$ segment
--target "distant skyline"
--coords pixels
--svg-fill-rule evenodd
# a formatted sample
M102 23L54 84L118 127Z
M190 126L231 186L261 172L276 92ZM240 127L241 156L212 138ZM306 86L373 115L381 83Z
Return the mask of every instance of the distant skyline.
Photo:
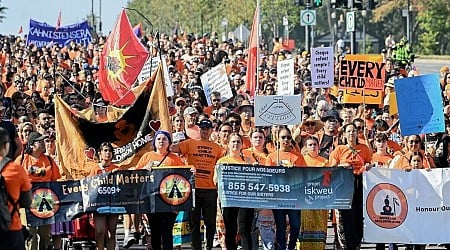
M40 22L45 22L55 27L59 12L61 10L61 26L64 26L79 22L85 19L91 12L92 1L94 4L94 15L99 16L100 2L103 5L101 6L102 34L107 35L113 27L122 7L126 7L129 0L1 0L1 5L8 8L4 14L6 18L0 24L0 33L4 35L17 35L21 25L23 29L22 36L28 34L30 18Z

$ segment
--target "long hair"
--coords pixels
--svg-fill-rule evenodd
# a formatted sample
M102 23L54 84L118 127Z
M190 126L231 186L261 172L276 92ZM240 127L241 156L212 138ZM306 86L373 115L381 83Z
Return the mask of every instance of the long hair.
M269 154L268 150L266 146L267 142L266 138L267 136L265 134L264 129L260 128L256 127L258 128L253 129L250 134L250 138L252 138L253 134L256 133L262 133L264 135L263 150L263 151L266 155Z
M238 133L237 133L234 132L230 134L229 137L230 138L234 136L240 137L239 138L242 145L243 143L243 137ZM242 147L240 151L240 156L243 161L245 161L242 151ZM227 148L226 156L227 155L229 156L230 155L230 151L228 147ZM229 141L228 143L230 143Z

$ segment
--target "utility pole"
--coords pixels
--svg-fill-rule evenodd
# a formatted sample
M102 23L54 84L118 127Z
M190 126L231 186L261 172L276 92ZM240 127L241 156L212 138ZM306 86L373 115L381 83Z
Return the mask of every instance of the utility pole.
M407 25L407 40L408 40L410 44L412 44L411 29L411 20L410 7L411 3L410 0L407 0L407 13L406 17Z
M354 28L350 35L351 37L351 44L350 46L351 54L355 54L356 52L355 48L356 38L356 29ZM354 11L354 0L349 0L349 5L350 11Z
M310 34L309 25L306 25L305 28L305 49L306 51L310 51L310 44L309 40ZM306 9L309 10L311 6L311 4L310 0L306 0Z

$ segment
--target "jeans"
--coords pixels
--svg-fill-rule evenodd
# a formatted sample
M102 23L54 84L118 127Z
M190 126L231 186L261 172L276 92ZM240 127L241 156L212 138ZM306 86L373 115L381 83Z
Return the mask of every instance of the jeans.
M225 227L225 243L227 250L237 250L236 237L238 230L239 225L239 232L241 239L241 244L244 250L252 250L252 241L251 236L252 226L254 214L254 209L248 208L226 207L228 208L223 208L223 216Z
M160 212L158 213L151 213L147 214L151 231L151 245L153 250L173 250L173 228L177 214L172 212ZM162 248L160 247L162 242Z
M1 249L4 250L25 250L25 244L22 230L17 230L19 231L11 231L5 232L0 234Z
M190 224L192 244L192 250L201 250L201 243L200 225L202 216L206 227L206 249L212 249L213 245L214 236L216 228L217 199L218 194L216 189L195 189L195 207L192 208L190 212Z
M276 226L276 237L278 249L283 250L287 249L292 250L296 248L296 243L299 236L300 228L301 215L300 210L284 209L274 209L273 212L274 217ZM289 236L289 245L286 244L286 214L289 218L290 231ZM288 246L288 248L285 247Z

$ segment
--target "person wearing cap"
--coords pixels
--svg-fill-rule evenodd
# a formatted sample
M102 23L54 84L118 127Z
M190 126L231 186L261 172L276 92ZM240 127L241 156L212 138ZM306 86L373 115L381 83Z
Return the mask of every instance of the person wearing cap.
M99 100L94 101L93 106L94 114L94 118L95 122L105 122L108 120L107 111L107 106L105 102L101 99L97 99Z
M140 159L136 166L136 169L146 169L150 171L153 169L160 167L184 167L184 164L179 156L169 150L172 140L169 131L159 130L155 133L152 143L153 150L144 154ZM173 212L158 212L156 213L148 213L147 215L151 231L151 245L153 250L169 250L173 249L173 228L177 214Z
M235 110L241 117L241 123L240 134L246 137L249 137L252 128L256 127L255 126L254 122L252 120L254 112L254 106L248 100L244 100Z
M46 182L55 181L61 178L61 175L58 167L55 161L49 156L45 155L45 146L44 141L47 137L33 131L28 137L28 142L22 154L18 156L15 160L16 163L24 167L30 179L31 183L38 182ZM40 249L47 249L50 242L51 225L44 225L42 226L29 228L32 235L32 237L27 246L27 249L33 250L37 250L39 245ZM39 236L39 243L38 240L38 234Z
M187 106L186 99L182 97L178 97L175 101L175 106L176 114L181 115L185 114L184 113L184 111Z
M321 119L324 125L323 129L317 133L319 140L319 155L327 159L332 150L337 146L338 142L338 136L340 124L342 121L338 114L337 110L330 109Z
M295 129L294 133L293 134L293 140L298 144L296 145L302 146L305 138L310 137L308 136L313 136L319 131L323 128L323 124L320 120L316 120L312 117L309 117L307 120L303 121L301 125Z
M184 110L183 114L185 121L185 129L187 136L193 139L200 139L200 129L196 124L199 113L197 109L193 107L188 107Z
M190 221L192 245L191 249L200 250L202 244L200 230L201 225L200 222L202 216L206 227L206 250L212 249L213 245L214 235L216 230L217 196L218 198L217 188L213 180L216 162L222 155L222 150L220 146L209 140L213 129L213 123L206 119L199 122L200 132L200 140L188 139L172 145L171 151L185 156L189 165L193 165L195 169L195 191L196 189L195 202L196 206L190 211Z

